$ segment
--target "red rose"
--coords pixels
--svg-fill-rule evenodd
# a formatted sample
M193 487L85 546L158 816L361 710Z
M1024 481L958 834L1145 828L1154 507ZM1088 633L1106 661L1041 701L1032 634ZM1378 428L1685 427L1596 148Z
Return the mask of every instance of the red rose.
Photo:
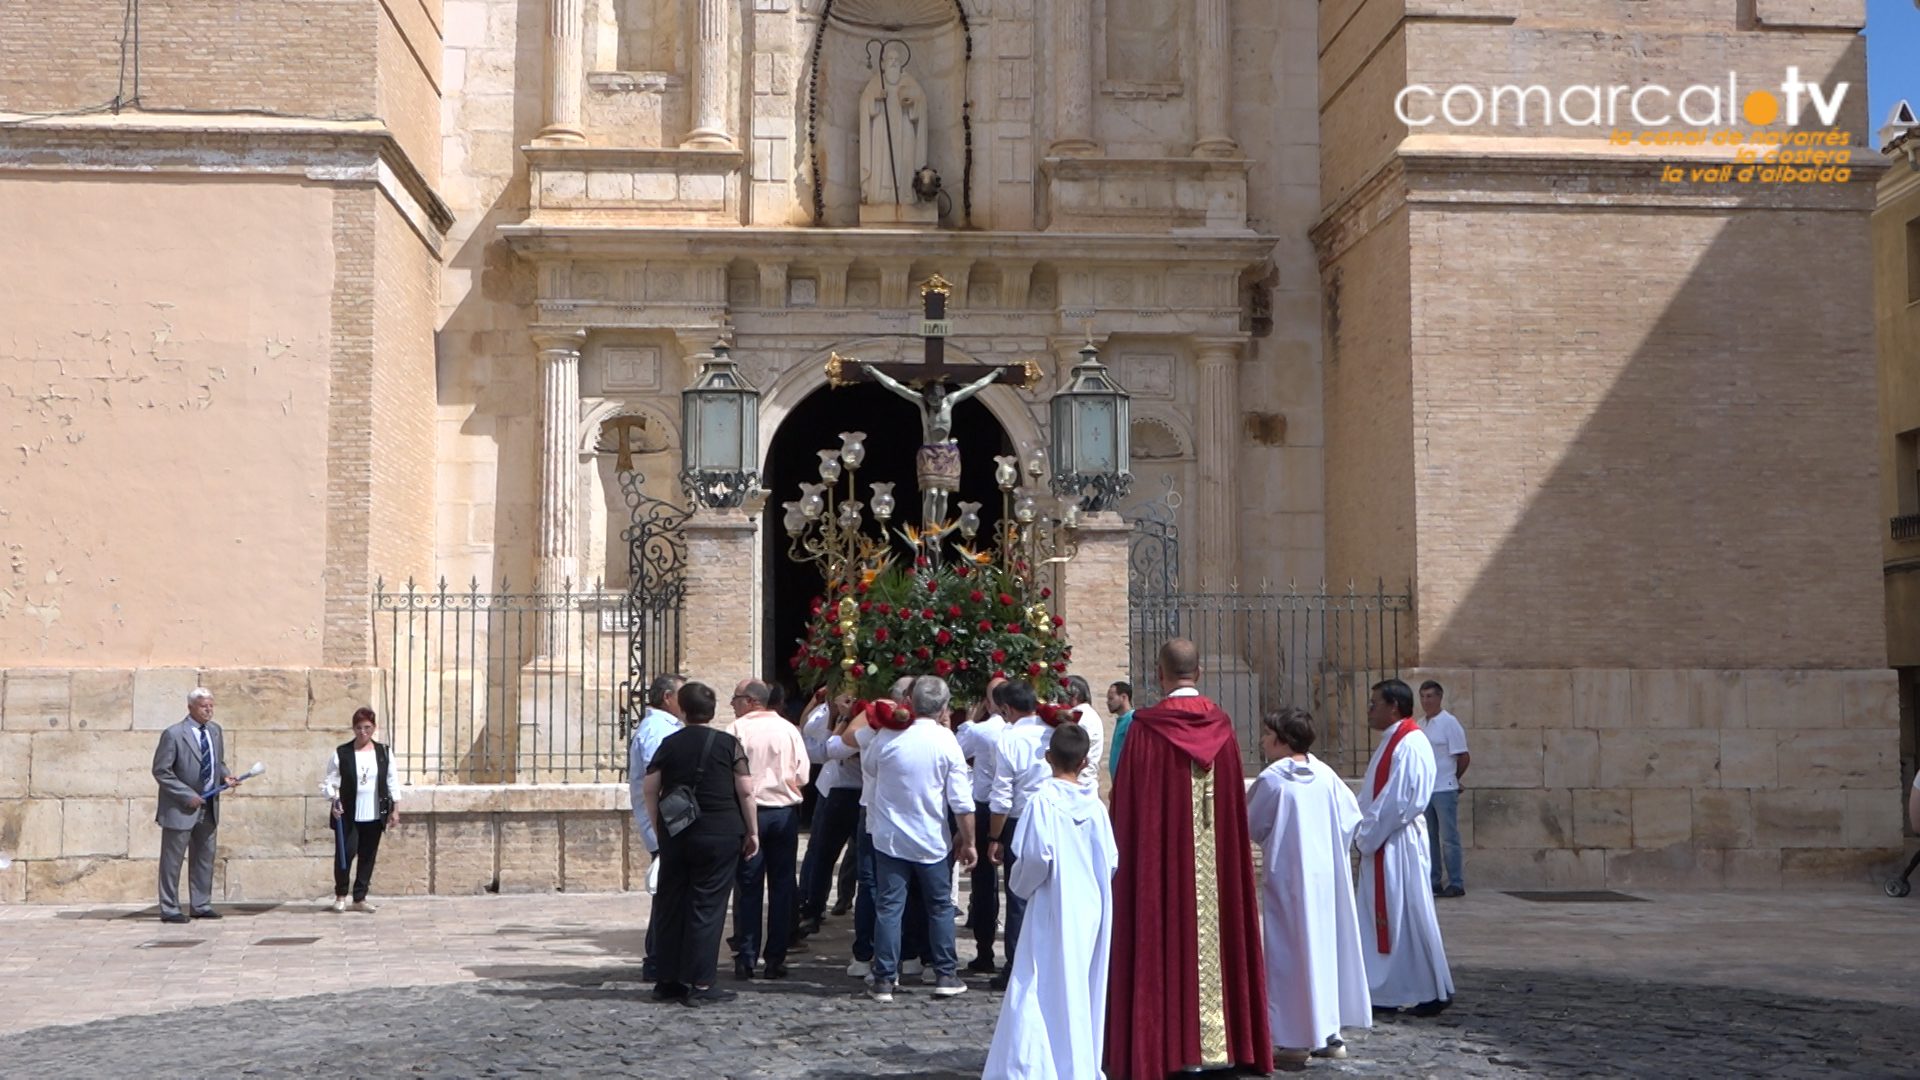
M930 608L926 608L921 613L922 618L930 620L936 617L936 613L934 609Z
M891 605L883 602L877 605L877 609L880 614L886 615L891 613Z
M1043 670L1042 664L1037 663L1030 663L1028 667L1028 673L1030 677L1037 677Z
M942 677L946 676L954 670L953 664L943 658L935 662L934 668L936 674Z
M1052 619L1052 624L1057 628L1064 627L1064 618L1059 616L1054 616Z
M959 670L967 670L969 666L969 662L965 659L961 659L958 663Z
M909 661L905 654L896 654L893 661L896 667L905 667Z
M814 667L820 669L825 669L831 666L831 661L823 657L815 657L811 662Z
M1009 623L1007 626L1007 633L1017 635L1021 633L1019 624L1015 623Z
M961 565L956 567L955 571L957 576L963 578L967 577L970 572L969 566Z
M859 593L864 594L869 591L869 587L866 582L862 582L857 585L856 590Z
M1006 679L1008 676L1004 670L995 670L992 677L998 679Z
M930 564L930 560L925 556L924 555L916 557L916 566L924 568Z
M971 602L978 603L984 601L985 597L984 593L978 590L974 590L970 594L969 598Z
M944 646L952 642L952 638L951 632L943 628L936 633L936 642Z
M859 605L858 610L863 614L870 612L873 603L866 601L862 601Z
M1050 598L1051 594L1050 588L1042 588L1040 595L1043 600Z
M915 656L920 659L924 660L930 658L930 648L922 646L915 649Z
M949 617L957 618L962 615L962 609L957 605L951 605L948 609L948 613Z
M1003 606L1012 606L1014 602L1013 598L1009 594L1001 593L998 597L999 603Z
M888 630L884 627L878 627L874 633L874 640L877 642L885 642L888 638Z
M990 658L993 662L998 663L1004 662L1006 658L1006 654L1004 650L995 649L991 654Z
M978 629L982 632L991 632L993 628L993 624L987 620L982 620L979 624Z
M1067 665L1063 662L1056 662L1053 667L1056 672L1063 673L1067 672Z
M821 613L823 609L823 600L819 597L814 597L810 603L812 614L817 615Z
M857 679L865 676L866 672L864 665L856 664L849 669L852 676Z
M829 635L835 638L838 638L842 636L842 632L839 626L837 625L830 626L828 630Z
M802 663L802 657L796 656L790 659L790 670L798 671Z

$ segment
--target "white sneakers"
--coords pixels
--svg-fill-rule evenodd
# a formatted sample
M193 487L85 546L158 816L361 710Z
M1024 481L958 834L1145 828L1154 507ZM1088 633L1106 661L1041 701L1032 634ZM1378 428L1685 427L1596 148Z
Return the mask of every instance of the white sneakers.
M861 978L868 978L872 972L870 962L854 960L848 966L847 973L850 977Z
M355 902L352 906L352 910L360 913L371 914L378 910L376 906L363 900Z
M330 910L335 913L344 913L347 908L347 901L342 898L336 898L330 906Z

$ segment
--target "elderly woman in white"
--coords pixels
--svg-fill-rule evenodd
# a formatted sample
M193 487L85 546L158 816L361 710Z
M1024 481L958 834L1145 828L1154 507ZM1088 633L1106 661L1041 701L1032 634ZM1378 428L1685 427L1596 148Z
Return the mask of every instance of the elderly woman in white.
M361 707L352 715L353 740L340 746L329 759L322 791L331 801L332 826L335 833L335 912L347 911L350 876L353 910L369 914L377 909L366 900L383 832L399 823L397 805L405 780L395 772L389 748L373 739L378 719L373 709Z

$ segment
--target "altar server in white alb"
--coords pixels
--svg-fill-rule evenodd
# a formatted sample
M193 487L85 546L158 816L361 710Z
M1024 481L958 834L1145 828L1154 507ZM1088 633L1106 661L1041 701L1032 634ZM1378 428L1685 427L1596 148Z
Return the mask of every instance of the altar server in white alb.
M1263 848L1262 901L1269 1023L1278 1063L1304 1064L1310 1056L1346 1058L1340 1028L1371 1026L1370 997L1349 859L1351 845L1363 815L1347 784L1328 766L1308 752L1316 737L1312 717L1306 711L1290 708L1264 717L1260 746L1270 763L1248 791L1249 836Z
M1361 865L1360 901L1363 947L1373 1006L1407 1010L1416 1016L1434 1016L1450 1004L1454 992L1430 890L1431 856L1424 818L1437 773L1431 744L1412 719L1415 699L1409 685L1395 678L1374 685L1368 710L1369 725L1384 736L1370 763L1360 793L1363 817L1358 836Z
M1051 775L1030 798L1011 839L1010 888L1027 901L1023 946L1013 956L1008 985L983 1076L990 1080L1100 1080L1103 1047L1112 910L1112 877L1117 867L1118 849L1107 812L1096 792L1080 783L1080 774L1090 759L1091 734L1074 723L1054 729L1046 755Z

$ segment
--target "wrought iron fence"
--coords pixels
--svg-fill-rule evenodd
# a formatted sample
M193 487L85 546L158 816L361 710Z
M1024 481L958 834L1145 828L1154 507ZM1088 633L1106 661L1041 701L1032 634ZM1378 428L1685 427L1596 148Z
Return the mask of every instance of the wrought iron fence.
M1383 585L1371 591L1326 592L1191 593L1136 591L1132 599L1132 675L1138 704L1149 704L1160 697L1155 663L1158 647L1173 636L1194 640L1204 661L1200 690L1233 716L1245 766L1251 775L1261 767L1259 743L1260 719L1265 712L1289 705L1312 711L1318 731L1314 752L1346 776L1359 775L1371 750L1365 715L1371 685L1398 675L1401 635L1412 632L1410 592L1388 593Z
M397 761L414 784L613 782L625 778L629 683L644 689L644 679L636 679L633 647L643 649L644 672L676 671L679 661L679 604L632 605L627 593L596 588L550 594L513 592L504 581L497 592L484 591L476 580L465 590L418 587L410 580L404 591L390 593L377 585L372 604L377 665L387 672L390 719L383 723Z

